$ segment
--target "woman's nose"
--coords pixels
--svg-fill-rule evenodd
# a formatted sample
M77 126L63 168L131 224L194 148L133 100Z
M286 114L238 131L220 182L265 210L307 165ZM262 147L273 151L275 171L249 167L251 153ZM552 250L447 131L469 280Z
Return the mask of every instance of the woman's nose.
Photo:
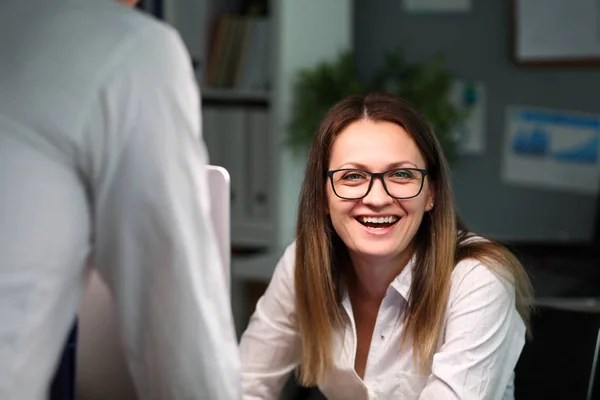
M374 178L371 188L369 192L363 199L363 203L376 207L380 207L389 204L393 202L393 198L388 194L385 188L381 179Z

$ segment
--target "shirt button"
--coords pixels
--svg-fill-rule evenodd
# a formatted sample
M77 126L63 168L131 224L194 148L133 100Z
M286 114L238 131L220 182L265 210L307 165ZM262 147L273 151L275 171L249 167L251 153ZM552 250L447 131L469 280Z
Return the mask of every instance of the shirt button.
M382 333L380 336L381 341L382 340L386 339L385 338L385 337Z

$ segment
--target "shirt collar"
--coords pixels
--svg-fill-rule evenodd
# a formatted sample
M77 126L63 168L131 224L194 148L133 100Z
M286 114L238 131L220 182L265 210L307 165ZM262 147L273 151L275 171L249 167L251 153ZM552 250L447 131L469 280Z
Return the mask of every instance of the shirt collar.
M407 301L409 300L410 290L411 285L412 281L412 270L415 263L415 256L414 254L398 276L391 282L390 286L387 291L387 295L389 295L391 291L395 291L403 297ZM342 305L350 315L352 315L350 298L346 289L342 299Z
M408 301L410 293L409 294L412 281L412 271L415 261L415 257L414 254L398 276L391 283L390 287L397 291L404 299Z

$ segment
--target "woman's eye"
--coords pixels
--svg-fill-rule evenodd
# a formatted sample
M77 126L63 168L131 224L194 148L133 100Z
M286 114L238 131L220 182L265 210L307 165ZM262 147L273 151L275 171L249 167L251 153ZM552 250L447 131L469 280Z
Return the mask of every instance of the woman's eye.
M399 170L394 173L394 178L405 179L409 179L413 178L413 174L409 171L403 170Z
M360 180L365 179L365 176L363 174L357 173L348 173L342 178L345 180Z

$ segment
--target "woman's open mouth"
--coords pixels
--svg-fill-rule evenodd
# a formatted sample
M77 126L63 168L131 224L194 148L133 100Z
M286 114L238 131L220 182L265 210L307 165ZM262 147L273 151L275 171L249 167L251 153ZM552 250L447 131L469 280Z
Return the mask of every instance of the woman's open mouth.
M361 216L354 218L364 226L373 229L384 229L392 226L399 221L400 218L397 216L392 215L388 216Z

